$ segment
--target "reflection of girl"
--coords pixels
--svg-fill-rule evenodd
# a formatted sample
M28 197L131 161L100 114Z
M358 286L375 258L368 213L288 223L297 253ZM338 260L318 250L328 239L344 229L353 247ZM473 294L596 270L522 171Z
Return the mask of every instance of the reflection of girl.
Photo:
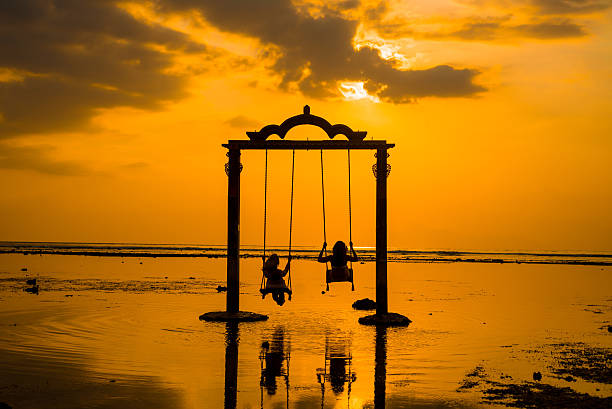
M286 276L289 270L290 266L291 257L289 257L284 270L277 269L280 262L279 258L277 254L272 254L264 264L263 269L263 273L267 280L265 289L272 293L272 297L277 304L281 306L285 303L285 298L284 294L290 290L287 287L283 277ZM265 298L265 292L263 296Z
M350 241L350 253L348 253L346 244L342 241L337 241L333 247L332 254L324 257L324 253L327 245L325 241L318 257L318 262L323 263L330 262L332 267L332 273L337 279L348 277L348 269L347 262L354 262L358 261L358 258L353 247L353 243Z
M346 359L342 357L330 357L330 381L333 392L337 394L341 393L344 389L344 385L348 380L346 369Z

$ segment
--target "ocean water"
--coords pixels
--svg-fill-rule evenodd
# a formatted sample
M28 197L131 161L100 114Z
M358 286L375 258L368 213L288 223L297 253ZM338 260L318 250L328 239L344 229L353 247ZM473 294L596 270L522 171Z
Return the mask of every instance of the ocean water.
M492 407L487 401L486 382L529 382L536 371L542 373L542 383L601 398L612 397L611 381L568 377L559 372L559 363L573 351L610 351L612 336L608 329L612 307L611 255L525 252L390 252L388 269L389 310L408 316L412 321L409 327L385 329L359 325L357 319L369 312L352 310L352 302L363 297L375 298L374 262L355 263L355 291L346 283L334 284L325 292L324 267L312 260L314 249L301 249L292 265L293 298L281 307L258 293L261 274L260 248L245 249L241 263L241 310L269 314L268 321L233 325L200 322L201 313L225 309L225 293L217 293L216 286L225 284L225 259L217 246L151 246L48 243L4 243L0 249L0 400L16 408L96 408L100 407L163 408L323 408L465 408ZM26 292L26 279L37 278L39 293ZM363 248L366 261L373 255Z

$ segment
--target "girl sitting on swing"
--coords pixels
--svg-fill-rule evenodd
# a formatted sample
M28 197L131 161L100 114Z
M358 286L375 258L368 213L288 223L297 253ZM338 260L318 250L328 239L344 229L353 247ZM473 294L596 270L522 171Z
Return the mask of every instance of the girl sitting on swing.
M318 262L323 263L330 262L332 267L332 274L338 279L342 278L347 279L349 273L347 263L348 261L354 262L359 261L351 241L350 244L350 254L348 251L346 244L342 241L337 241L333 247L332 254L328 256L324 256L327 244L325 241L317 260Z
M290 268L291 256L288 257L288 261L283 271L278 268L280 260L277 254L272 254L265 262L263 268L263 273L266 279L265 293L263 290L262 293L262 298L265 298L266 293L272 293L273 300L281 307L285 302L285 293L289 294L289 298L291 298L291 291L287 286L283 277L285 277L288 273Z

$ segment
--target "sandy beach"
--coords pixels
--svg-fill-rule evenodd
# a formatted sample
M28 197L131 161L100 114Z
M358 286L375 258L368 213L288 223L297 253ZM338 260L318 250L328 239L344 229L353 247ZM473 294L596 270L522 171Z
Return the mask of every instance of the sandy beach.
M472 263L413 263L393 262L389 264L389 310L408 316L412 321L409 327L384 330L359 325L356 320L368 312L352 310L351 305L357 299L374 297L374 263L356 264L355 292L350 292L350 284L334 284L326 294L322 266L310 260L298 260L293 267L294 298L281 307L259 295L260 263L252 258L241 259L241 309L268 314L269 321L233 325L199 322L199 314L225 308L225 293L215 290L225 283L225 259L217 258L89 257L85 256L1 254L0 263L0 401L13 408L199 408L203 407L378 408L475 408L496 405L518 407L610 407L612 403L610 316L612 309L610 266L592 266ZM38 294L26 292L26 279L37 278Z

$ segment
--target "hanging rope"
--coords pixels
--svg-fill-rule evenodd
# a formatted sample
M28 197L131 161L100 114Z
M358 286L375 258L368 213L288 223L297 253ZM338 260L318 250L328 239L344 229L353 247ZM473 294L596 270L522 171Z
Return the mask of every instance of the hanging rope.
M326 220L325 201L324 178L323 154L323 151L321 148L320 152L321 164L321 175L322 197L322 201L323 223L323 229L324 243L326 243ZM325 258L327 258L327 252L326 247L324 250ZM326 268L328 268L327 264L327 260L326 263Z
M347 149L348 167L348 199L349 221L349 240L351 244L352 242L352 217L351 196L351 168L350 149Z
M351 168L350 149L347 149L348 171L348 199L349 221L349 244L352 249L352 208L351 201L352 203L351 196ZM352 260L349 260L350 268L351 272L353 267ZM354 290L354 283L351 275L352 292ZM350 251L349 257L353 257L352 251L353 250L348 250Z
M263 229L263 246L262 267L262 271L266 260L266 238L267 216L267 195L268 173L268 151L266 148L265 153L265 163L264 186L264 206ZM265 288L265 275L262 274L262 281L261 279L260 289Z
M294 187L295 154L295 150L292 150L292 162L291 185L290 208L289 238L288 255L289 260L291 256L292 242L292 231L293 209ZM291 269L289 265L288 278L288 288L291 289Z

